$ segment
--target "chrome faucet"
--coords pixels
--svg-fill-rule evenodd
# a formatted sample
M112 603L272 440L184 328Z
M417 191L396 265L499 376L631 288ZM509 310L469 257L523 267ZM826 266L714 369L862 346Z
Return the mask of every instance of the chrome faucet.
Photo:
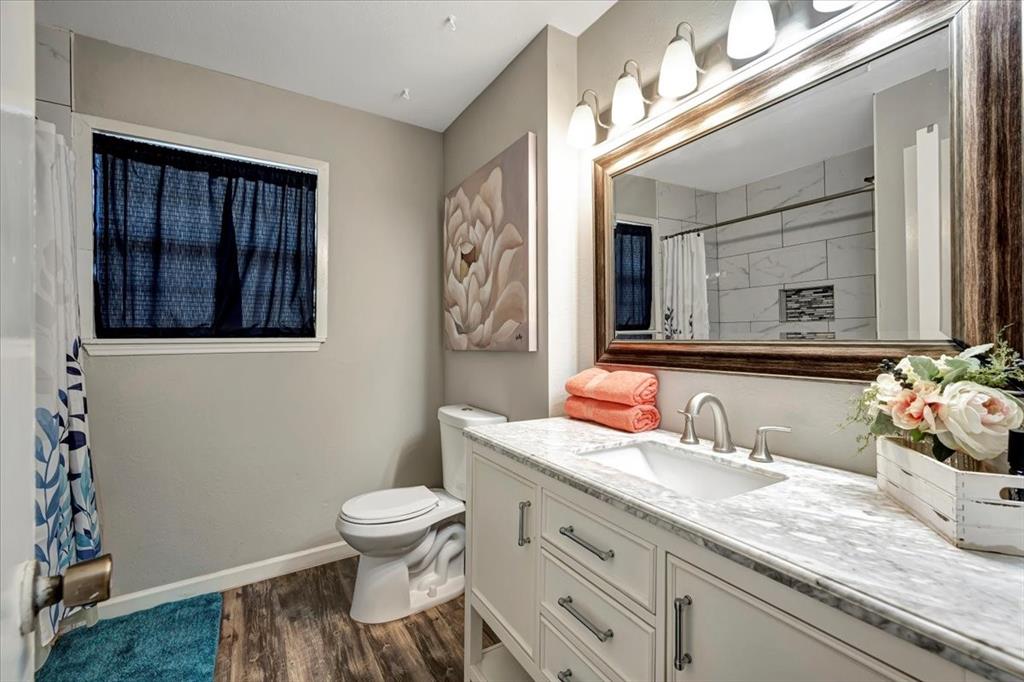
M684 417L684 427L680 442L688 444L695 444L699 443L694 424L696 418L705 404L710 406L714 421L714 441L713 450L722 453L730 453L735 451L729 430L727 417L724 406L719 398L710 393L703 392L695 395L688 402L686 408L678 411Z

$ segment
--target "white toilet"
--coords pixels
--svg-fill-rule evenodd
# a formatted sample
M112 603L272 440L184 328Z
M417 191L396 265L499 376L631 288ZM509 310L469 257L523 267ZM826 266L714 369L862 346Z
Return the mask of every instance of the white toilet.
M336 528L344 540L361 554L350 613L354 620L366 623L381 623L405 617L449 600L461 594L464 588L465 527L458 516L463 513L466 485L466 454L461 431L467 427L508 421L505 417L467 405L452 405L439 408L444 489L429 489L424 486L378 490L351 498L343 504L336 522Z

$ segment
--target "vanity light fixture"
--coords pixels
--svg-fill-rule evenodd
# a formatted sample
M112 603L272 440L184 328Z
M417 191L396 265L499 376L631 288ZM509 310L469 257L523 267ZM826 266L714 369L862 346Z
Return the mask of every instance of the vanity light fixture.
M611 127L602 122L600 118L600 107L597 93L592 89L585 89L579 102L576 106L571 117L568 130L568 140L571 145L580 149L595 145L597 138L597 126L607 129ZM588 93L593 97L593 105L587 102Z
M776 29L770 5L768 0L737 0L733 8L728 29L727 46L727 54L731 59L744 60L758 56L771 48L776 38Z
M642 80L639 65L635 60L630 59L625 62L623 72L615 84L612 100L611 114L613 125L630 125L636 123L646 116L645 103L652 103L643 96L641 84ZM630 72L630 64L635 69L635 74Z
M856 4L857 0L813 0L812 6L815 11L822 13L832 13L844 10Z
M663 59L658 84L658 94L663 97L670 98L679 98L697 89L697 71L704 72L696 65L694 41L694 28L687 22L682 22L677 26L675 36L670 42L666 49ZM688 31L689 39L683 37L682 32L684 28Z

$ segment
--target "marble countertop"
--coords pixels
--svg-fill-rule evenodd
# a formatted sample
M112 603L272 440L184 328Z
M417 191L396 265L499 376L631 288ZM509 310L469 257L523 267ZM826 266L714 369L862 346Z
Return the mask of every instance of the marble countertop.
M986 677L1002 680L1024 679L1024 558L957 549L889 500L870 477L781 457L769 465L747 462L748 449L729 454L714 453L707 441L698 446L680 446L678 434L660 430L634 435L563 417L474 427L464 433L470 439L642 519L700 545ZM703 456L786 476L786 480L743 494L715 501L685 497L659 485L579 456L583 453L647 440L696 450Z

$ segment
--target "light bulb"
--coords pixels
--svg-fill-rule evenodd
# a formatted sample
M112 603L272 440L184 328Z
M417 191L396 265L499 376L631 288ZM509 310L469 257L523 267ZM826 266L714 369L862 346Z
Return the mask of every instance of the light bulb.
M834 13L848 8L855 4L857 0L813 0L812 6L815 11L822 13Z
M677 34L667 47L663 59L659 77L658 92L660 96L670 98L679 98L697 89L697 67L692 44Z
M595 145L597 137L596 112L582 99L575 108L571 117L568 129L568 140L571 145L580 149Z
M613 93L611 112L613 125L631 125L643 119L645 115L644 101L640 85L636 76L624 71L616 83Z
M737 0L732 12L728 30L727 53L730 58L740 60L749 59L765 52L773 46L776 37L774 20L768 0Z

